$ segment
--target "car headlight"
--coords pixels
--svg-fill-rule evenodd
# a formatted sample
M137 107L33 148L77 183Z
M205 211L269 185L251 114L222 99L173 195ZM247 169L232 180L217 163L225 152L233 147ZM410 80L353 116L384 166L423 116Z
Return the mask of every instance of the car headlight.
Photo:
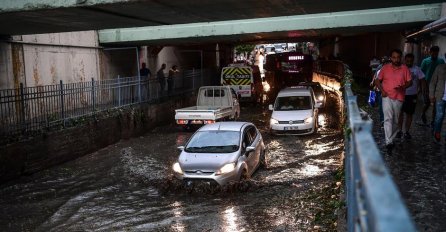
M313 117L308 117L310 118L307 118L303 121L307 124L309 124L313 122Z
M219 175L231 172L235 170L235 163L230 163L225 165L216 172L216 175Z
M318 97L319 102L320 101L323 101L324 99L324 95L323 97L322 95Z
M273 118L271 118L270 121L270 125L277 124L278 124L278 120L277 120Z
M177 162L175 163L174 163L172 167L174 172L181 174L183 174L183 172L181 168L179 163Z
M266 84L263 84L263 88L264 92L269 92L270 90L270 85L268 83L264 83Z

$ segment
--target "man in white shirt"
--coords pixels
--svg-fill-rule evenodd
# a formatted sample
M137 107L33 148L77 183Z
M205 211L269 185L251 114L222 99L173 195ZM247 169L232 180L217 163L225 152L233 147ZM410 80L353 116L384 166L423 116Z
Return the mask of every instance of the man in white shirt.
M404 138L407 139L411 139L411 136L409 132L412 123L413 115L414 114L417 102L417 93L421 90L424 96L426 92L426 86L425 75L418 66L414 65L414 56L411 52L405 55L405 63L409 70L411 74L412 81L412 85L405 90L405 98L403 104L401 113L399 117L398 124L399 131L395 138L401 138L403 135L403 127L404 115L406 119L405 121Z

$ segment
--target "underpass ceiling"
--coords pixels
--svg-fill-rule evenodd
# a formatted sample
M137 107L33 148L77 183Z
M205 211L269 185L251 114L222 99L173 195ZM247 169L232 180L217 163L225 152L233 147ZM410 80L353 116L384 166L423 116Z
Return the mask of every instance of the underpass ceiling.
M443 2L441 1L400 0L390 1L379 0L373 1L362 1L340 0L336 1L318 0L293 1L287 0L199 0L195 1L173 0L65 0L58 1L50 0L2 0L0 6L0 33L4 35L14 35L106 29L168 25L205 22L299 15L336 12L343 11L407 6ZM307 30L299 31L301 35L300 39L318 36L328 36L334 33L354 34L363 31L399 30L403 30L413 27L422 27L426 22L404 23L396 25L381 25L374 27L357 27L351 28ZM189 42L220 40L235 41L269 40L274 39L292 38L288 32L272 32L232 36L216 36L212 38L195 38ZM180 42L172 39L171 44ZM151 41L156 43L161 41Z

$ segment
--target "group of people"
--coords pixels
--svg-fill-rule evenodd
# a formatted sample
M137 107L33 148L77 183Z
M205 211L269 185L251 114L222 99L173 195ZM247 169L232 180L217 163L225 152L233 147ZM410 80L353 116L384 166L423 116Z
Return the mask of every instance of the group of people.
M380 118L384 128L385 137L385 141L387 149L392 150L394 146L394 139L404 137L406 139L412 139L409 131L412 123L419 92L424 102L423 110L421 116L421 123L427 125L426 113L430 106L434 106L432 110L433 111L431 125L433 132L434 139L439 142L441 138L441 129L443 122L446 105L446 66L443 59L438 58L439 50L439 46L434 46L430 48L430 56L422 61L421 67L414 65L414 56L411 52L404 56L404 65L402 62L402 51L398 49L392 50L389 60L384 59L376 69L372 82L377 90L377 102L379 106Z
M163 63L160 68L157 72L156 77L160 85L161 92L165 92L166 81L167 79L167 90L169 94L171 94L173 90L175 74L179 72L178 67L177 65L173 65L169 71L166 79L164 71L167 67L165 63ZM146 67L146 63L142 63L142 66L140 70L140 76L145 77L150 77L151 75L151 70Z

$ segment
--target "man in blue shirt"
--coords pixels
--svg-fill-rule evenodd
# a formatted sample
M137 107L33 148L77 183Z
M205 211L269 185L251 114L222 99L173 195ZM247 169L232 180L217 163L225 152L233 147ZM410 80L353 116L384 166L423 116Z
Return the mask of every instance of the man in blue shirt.
M143 61L142 66L140 70L140 76L143 77L150 77L151 75L151 73L150 68L149 70L146 66L146 62L145 64Z
M427 88L425 92L424 94L423 92L424 105L421 117L423 124L427 123L426 113L431 103L428 95L429 89L428 89L430 81L437 65L445 63L443 59L439 58L438 57L439 51L439 47L437 46L432 46L430 49L430 57L425 58L422 62L420 67L422 71L425 75L426 84ZM432 119L432 126L435 116L435 107L433 107L431 121ZM435 106L435 102L431 102L434 104Z

